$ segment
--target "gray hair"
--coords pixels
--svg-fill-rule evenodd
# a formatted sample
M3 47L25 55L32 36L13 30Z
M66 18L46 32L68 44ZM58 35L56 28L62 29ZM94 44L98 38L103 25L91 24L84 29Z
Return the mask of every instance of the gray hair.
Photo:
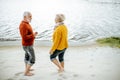
M23 14L23 17L25 17L31 14L29 11L25 11Z
M58 17L60 21L61 22L62 22L66 19L65 18L64 14L57 14L56 17Z

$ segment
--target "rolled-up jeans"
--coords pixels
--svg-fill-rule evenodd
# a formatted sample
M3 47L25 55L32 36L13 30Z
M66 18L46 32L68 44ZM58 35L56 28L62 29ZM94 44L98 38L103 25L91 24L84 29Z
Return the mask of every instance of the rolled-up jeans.
M53 52L54 53L50 55L50 59L51 61L55 59L56 59L57 55L59 59L59 62L64 62L64 54L66 50L66 48L62 50L57 50L57 49Z
M34 50L32 45L30 46L23 46L23 48L25 52L25 59L24 60L26 64L28 64L32 66L35 62L35 55Z

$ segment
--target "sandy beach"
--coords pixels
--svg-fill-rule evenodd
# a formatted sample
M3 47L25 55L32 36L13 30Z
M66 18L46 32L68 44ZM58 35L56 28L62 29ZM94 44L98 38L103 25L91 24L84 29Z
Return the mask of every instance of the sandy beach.
M65 72L63 73L58 73L57 71L57 67L51 62L49 58L49 54L50 46L46 46L42 45L42 43L46 43L47 42L42 42L41 41L41 45L39 45L35 44L34 47L36 55L36 62L34 66L33 65L33 69L36 69L32 72L36 75L30 77L24 76L24 52L21 45L17 42L12 43L12 42L8 44L8 42L1 42L0 51L0 80L120 80L120 49L116 48L106 47L102 47L96 44L76 46L70 46L67 50L65 54Z
M51 0L0 0L0 80L120 80L120 48L115 48L107 46L101 46L94 42L95 41L102 38L113 37L120 37L120 0ZM52 40L53 30L54 32L54 27L56 26L56 22L55 18L56 14L63 14L65 15L65 19L64 24L67 26L68 30L68 35L69 47L66 52L65 55L65 72L61 73L57 73L57 68L50 60L49 55L50 57L49 51L51 47L52 43L50 40ZM20 35L19 26L23 18L23 12L24 12L29 10L32 14L31 19L32 17L32 20L30 24L32 26L33 32L38 32L38 35L36 36L34 48L36 57L36 62L34 66L33 67L34 71L31 71L36 75L34 75L30 77L24 76L24 71L25 67L24 62L24 55L25 53L22 47L21 43L21 39ZM112 41L112 44L114 44L114 41ZM117 41L116 45L120 41ZM111 41L106 41L109 42Z

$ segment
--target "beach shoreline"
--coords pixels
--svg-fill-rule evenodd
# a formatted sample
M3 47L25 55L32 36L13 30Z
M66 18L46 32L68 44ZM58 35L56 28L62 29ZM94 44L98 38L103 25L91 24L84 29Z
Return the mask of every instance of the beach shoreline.
M83 42L84 43L77 41L68 41L68 43L70 47L81 46L85 46L94 45L98 45L95 41ZM5 46L18 46L22 45L21 40L17 40L15 41L0 41L0 47ZM44 40L35 40L34 42L34 46L51 46L52 45L52 41Z
M59 80L100 80L119 80L120 78L119 74L120 70L119 65L120 67L120 62L119 64L120 58L120 49L118 48L114 48L107 46L100 46L95 43L83 44L71 43L70 44L69 48L66 50L65 57L65 72L63 73L58 73L57 71L57 67L51 63L49 56L49 51L51 47L51 42L45 41L35 41L34 49L35 51L36 58L36 62L34 66L33 67L35 70L32 72L36 75L30 77L24 76L24 51L20 42L22 41L10 41L6 42L6 41L4 42L0 42L1 46L0 44L0 57L1 55L0 62L0 80L54 80L52 79ZM73 44L75 45L70 45Z

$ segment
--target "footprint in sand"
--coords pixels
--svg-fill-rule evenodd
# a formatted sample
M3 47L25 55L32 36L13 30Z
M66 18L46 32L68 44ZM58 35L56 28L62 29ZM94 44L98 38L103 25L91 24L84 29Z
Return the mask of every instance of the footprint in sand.
M91 77L95 77L96 75L95 74L91 74Z
M58 80L63 80L61 79L65 80L71 78L69 77L73 78L71 77L75 78L79 77L79 74L70 74L72 75L66 74L60 74L59 77L60 75L60 79Z
M28 80L26 79L20 79L14 78L10 78L6 80Z
M0 64L4 64L5 62L6 61L1 61Z
M15 80L11 78L8 78L10 79L6 79L9 80Z
M93 68L93 65L90 65L89 68Z
M66 76L64 72L63 74L59 74L60 79L67 79L67 74Z
M18 75L23 74L23 72L19 72L14 75L16 76L20 76Z
M68 78L66 77L65 73L57 73L59 72L51 74L53 77L53 75L58 77L58 79L56 80L64 80Z
M76 74L73 74L73 77L78 77L80 75Z
M95 59L91 59L89 60L93 62L94 60Z
M23 74L23 72L19 72L15 74L16 75L11 78L7 79L8 80L27 80L25 79L18 79L21 74Z
M68 79L67 78L65 75L61 77L64 79Z
M64 80L62 79L56 79L59 80Z

